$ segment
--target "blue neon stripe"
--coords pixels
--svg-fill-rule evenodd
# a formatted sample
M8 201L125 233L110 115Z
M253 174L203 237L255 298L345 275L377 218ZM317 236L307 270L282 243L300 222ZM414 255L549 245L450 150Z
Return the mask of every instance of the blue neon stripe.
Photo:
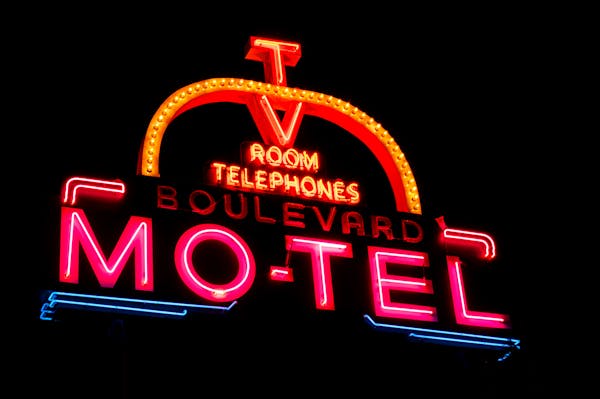
M404 331L408 333L409 338L416 338L425 341L430 341L452 345L468 345L482 347L509 349L520 349L520 340L512 338L501 337L476 334L463 333L450 331L389 324L375 322L370 316L365 314L364 319L375 328L379 328Z
M116 312L117 313L127 313L150 314L161 317L185 317L190 310L212 310L229 311L237 302L235 301L227 306L207 305L188 303L160 301L118 297L93 295L54 291L48 297L47 302L42 305L40 319L45 320L52 320L55 313L55 309L66 308L87 309Z

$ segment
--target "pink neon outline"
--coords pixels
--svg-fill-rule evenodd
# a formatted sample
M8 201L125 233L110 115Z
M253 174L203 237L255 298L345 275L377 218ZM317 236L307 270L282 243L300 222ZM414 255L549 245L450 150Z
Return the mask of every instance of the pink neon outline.
M117 198L122 198L125 192L125 184L120 180L112 180L114 181L99 179L95 179L80 177L72 177L65 182L63 192L63 203L67 204L74 205L76 201L76 195L78 190L84 190L97 191L116 194Z
M79 252L77 244L81 245L94 272L101 286L107 288L114 287L131 253L135 250L135 286L137 290L153 291L152 235L152 219L132 216L129 220L108 260L104 255L83 210L75 208L62 207L61 214L61 236L59 281L77 284L79 280Z
M429 267L429 261L428 254L423 252L369 246L368 250L372 287L374 312L377 316L426 321L437 321L437 311L435 307L415 305L397 302L393 304L390 294L392 290L429 294L434 293L431 280L423 278L413 278L405 276L401 278L388 274L386 266L387 262L410 266Z
M458 324L490 328L510 328L509 320L507 315L497 313L479 312L471 311L467 309L467 302L464 287L464 283L461 271L461 262L459 257L446 255L453 305L456 321Z
M352 257L352 249L351 244L340 242L314 239L296 236L286 236L286 246L292 251L300 251L310 253L312 262L313 279L315 303L317 309L330 310L335 310L331 271L330 255L335 255L349 258Z
M484 233L450 228L443 228L443 235L445 239L450 240L459 241L464 244L469 244L482 247L482 257L485 259L493 259L496 255L495 244L493 238L489 235Z
M231 230L216 224L200 224L189 229L181 236L176 245L175 254L176 268L185 285L202 298L213 301L224 302L237 299L246 293L252 285L256 273L255 262L251 250L242 238ZM192 260L193 249L200 243L209 240L215 240L226 244L235 254L240 267L236 276L228 284L214 284L206 281L196 272Z

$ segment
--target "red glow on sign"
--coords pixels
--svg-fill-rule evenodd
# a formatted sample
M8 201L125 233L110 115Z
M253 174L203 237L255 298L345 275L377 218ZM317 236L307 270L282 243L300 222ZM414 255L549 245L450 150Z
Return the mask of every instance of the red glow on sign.
M61 217L60 273L59 278L60 282L79 283L79 246L81 245L101 286L109 288L114 287L130 255L135 252L135 286L137 290L153 291L152 223L151 219L132 216L129 221L108 260L106 258L82 209L63 207Z
M399 240L406 243L417 244L423 241L423 228L413 220L402 218L394 223L389 217L378 215L364 215L360 212L351 210L338 212L338 207L334 205L324 208L314 205L307 205L295 202L282 202L280 212L275 209L269 209L269 213L264 213L261 196L254 195L250 201L245 193L233 194L229 193L223 194L222 198L217 198L206 190L197 189L192 191L188 196L182 195L174 186L158 185L156 189L157 200L156 205L158 209L179 210L187 210L204 216L213 215L220 207L230 219L241 220L252 218L257 222L263 224L280 224L286 227L306 228L305 219L315 217L317 222L317 226L324 232L330 232L335 225L340 228L342 234L363 237L369 236L375 238L382 236L389 240ZM185 208L186 199L189 208Z
M294 148L281 148L274 145L266 147L260 143L252 143L247 145L246 154L246 164L250 165L267 166L274 168L284 167L283 168L310 172L315 174L319 169L320 162L318 152L309 153L306 151L300 151Z
M481 312L472 311L467 308L467 300L462 271L460 258L455 256L447 256L447 262L452 299L454 307L456 321L458 324L483 327L492 328L509 328L509 319L507 315L495 313Z
M289 267L272 265L270 268L270 279L275 281L294 282L293 274L293 270Z
M81 177L73 177L65 182L63 189L63 203L71 205L74 205L77 199L78 192L85 193L93 193L97 197L105 195L108 198L112 198L121 199L125 192L125 185L121 180L110 181L98 179L93 179Z
M286 247L293 251L308 252L311 256L312 271L315 300L315 305L317 309L331 310L335 309L332 283L330 256L352 257L352 248L350 244L346 243L313 239L305 237L293 236L286 236Z
M252 115L264 141L268 144L274 144L286 147L293 145L298 132L304 111L303 103L298 101L288 104L285 110L283 122L281 121L275 109L266 95L262 95L253 98L248 105Z
M252 36L250 39L246 55L246 59L263 62L265 70L265 80L271 83L284 86L287 84L284 66L295 66L301 57L301 47L299 43L279 41L271 39Z
M401 320L423 325L444 322L439 296L447 294L451 300L447 306L454 313L453 324L484 329L509 329L508 315L481 311L474 303L464 277L467 270L460 256L475 252L479 261L490 262L497 256L494 240L489 234L447 227L442 218L437 219L436 236L431 238L431 227L420 218L421 208L416 182L405 156L390 134L371 118L350 103L323 94L287 87L285 67L296 65L301 55L299 44L251 36L245 58L264 63L266 83L237 79L211 79L190 85L176 92L166 100L150 122L139 156L137 174L141 179L157 178L161 141L168 125L182 113L199 106L214 103L233 103L246 105L263 142L244 142L240 160L208 160L205 181L193 181L199 186L180 189L162 182L140 184L140 191L132 190L137 200L150 198L157 212L157 218L129 215L125 226L111 226L111 232L121 232L111 252L102 248L82 207L81 197L124 199L126 190L123 181L73 177L64 182L61 211L59 283L80 285L80 267L87 264L102 289L114 289L128 265L132 265L135 290L147 293L155 291L154 245L165 241L153 234L166 232L175 244L155 252L167 253L176 279L197 302L232 304L248 295L261 271L271 284L290 283L305 279L312 283L314 309L334 312L337 291L334 282L337 268L350 266L364 270L370 281L364 282L374 316L397 322ZM363 194L358 182L324 175L322 153L294 147L304 116L312 116L337 125L357 138L377 159L391 189L397 215L370 214L360 204ZM255 258L256 245L269 245L266 256L286 253L286 260ZM308 271L293 271L299 265L290 259L292 253L308 254ZM223 263L235 270L215 281L208 271L219 269ZM186 213L190 220L173 226L161 218L166 215L175 216ZM445 262L439 275L432 272L429 261L442 258ZM263 227L278 231L278 237L260 237ZM432 254L424 247L432 241L440 245ZM354 259L364 252L367 259ZM88 259L80 263L81 253ZM335 235L335 239L322 238Z
M256 273L256 265L252 251L242 236L232 230L217 224L199 224L186 230L177 241L174 256L175 267L181 280L189 290L202 299L213 302L230 302L244 296L251 289ZM114 287L130 257L134 255L135 273L135 290L150 291L154 289L153 278L152 219L135 216L131 216L108 260L99 245L92 228L83 210L63 206L61 224L60 282L79 284L79 247L81 246L100 285L106 288ZM424 277L417 278L408 274L390 272L389 266L393 264L409 269L420 269L429 267L429 256L426 252L379 246L368 245L367 250L371 282L370 289L375 315L386 318L432 322L438 322L438 312L436 307L413 303L400 302L393 299L393 292L403 292L421 296L435 294L432 281ZM290 252L302 252L310 254L315 304L317 310L335 310L331 257L353 258L353 245L348 242L335 241L305 236L285 235L286 250ZM447 255L448 275L453 307L457 324L486 328L505 329L510 327L508 315L470 310L467 304L467 291L462 275L461 262L459 256ZM204 278L198 271L192 255L197 246L217 243L225 245L237 260L237 273L226 283L213 283ZM272 281L294 282L291 266L270 266L269 277ZM480 233L461 230L458 240L464 239L471 244L470 236L480 237ZM294 219L301 220L303 215L288 208L286 218L290 221ZM304 224L298 221L287 225L304 228ZM296 204L298 210L304 205Z
M423 306L401 303L394 303L391 299L390 291L407 291L428 294L433 294L431 280L424 278L420 279L389 274L387 270L387 264L394 263L407 266L424 267L429 267L428 255L424 253L390 248L374 247L369 247L368 251L370 263L375 314L379 316L426 321L437 321L437 313L435 308L428 306Z
M175 264L180 277L187 287L199 296L205 299L220 302L232 301L244 295L252 285L256 271L254 259L248 246L236 233L222 226L210 224L201 224L188 229L180 238L175 249ZM233 251L238 263L238 272L234 278L226 284L214 284L202 278L196 271L192 257L193 251L199 244L216 240L224 244Z
M337 125L357 138L369 149L382 166L392 189L397 211L421 214L420 200L415 180L404 154L391 136L382 126L352 104L321 93L286 87L285 66L295 66L301 55L299 44L256 37L252 37L248 46L246 59L264 62L267 84L243 79L211 79L190 85L174 93L155 114L148 128L138 160L138 174L158 177L161 143L167 128L173 120L188 110L207 104L218 103L233 103L246 105L265 144L292 149L304 116L309 115ZM298 186L303 185L309 199L317 198L313 182L307 178L303 183L292 178L287 181L281 172L267 176L265 171L258 171L258 175L247 174L245 167L227 162L217 162L213 167L221 168L231 187L237 186L246 189L268 190L269 182L273 188L282 182L290 190L301 190ZM338 183L338 179L332 179L331 195L327 183L315 189L325 191L327 200L354 203L360 202L358 186L351 182ZM279 117L279 113L283 113L283 121Z

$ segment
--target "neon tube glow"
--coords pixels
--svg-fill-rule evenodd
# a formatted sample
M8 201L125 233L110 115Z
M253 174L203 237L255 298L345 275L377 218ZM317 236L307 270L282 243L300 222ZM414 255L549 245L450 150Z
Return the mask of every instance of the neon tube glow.
M125 192L125 186L123 182L119 180L112 181L99 179L93 179L81 177L73 177L64 183L63 194L63 203L71 205L74 205L76 201L78 191L91 192L97 197L100 193L106 193L114 195L118 199L122 198Z
M236 303L235 301L227 306L203 305L188 303L146 300L109 296L92 295L55 291L50 293L47 300L43 305L41 310L40 319L45 320L53 320L57 310L63 308L80 309L120 313L146 315L150 314L154 316L182 318L188 315L189 311L229 311Z
M453 345L475 347L482 347L490 349L520 349L520 340L512 338L501 337L486 335L464 333L449 331L414 327L375 322L372 317L364 314L364 318L368 324L377 329L384 329L389 331L402 332L406 332L409 338L424 341L430 341L434 343L442 342L449 345Z

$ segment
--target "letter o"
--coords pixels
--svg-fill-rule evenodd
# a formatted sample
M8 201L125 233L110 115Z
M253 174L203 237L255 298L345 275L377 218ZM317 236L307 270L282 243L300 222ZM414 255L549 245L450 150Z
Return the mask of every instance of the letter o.
M300 161L300 155L297 150L293 149L295 148L291 148L286 150L283 154L283 162L285 167L292 169L297 169L299 165Z
M281 150L277 147L276 146L272 146L267 149L265 156L266 155L267 163L271 166L277 167L281 165L282 161L282 154Z
M199 296L210 301L225 302L234 300L244 295L252 286L256 272L255 260L249 247L241 237L231 230L216 224L200 224L189 229L181 236L176 245L175 252L175 263L178 274L187 287ZM236 256L239 266L237 274L228 284L214 284L207 281L198 274L193 265L192 257L194 249L201 243L210 240L216 240L228 246Z

